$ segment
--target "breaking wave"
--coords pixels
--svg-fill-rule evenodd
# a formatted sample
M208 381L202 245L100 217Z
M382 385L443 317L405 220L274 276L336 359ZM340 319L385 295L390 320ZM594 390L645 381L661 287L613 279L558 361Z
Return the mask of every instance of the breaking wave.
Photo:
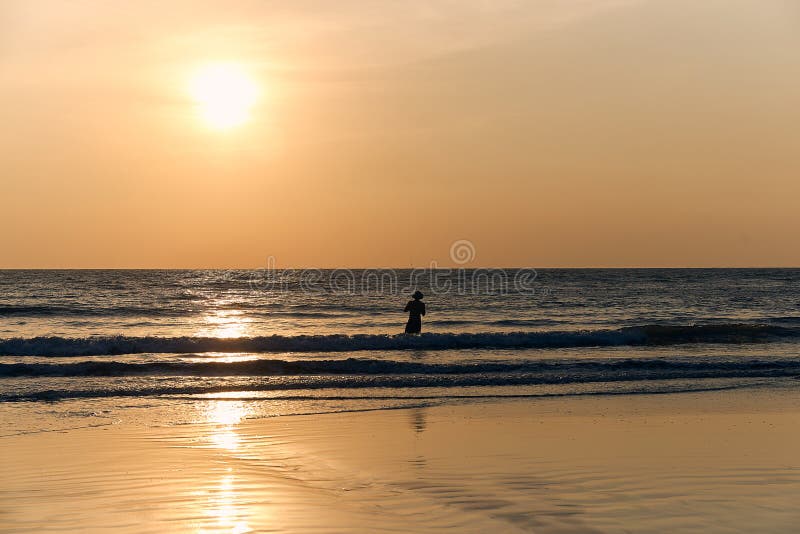
M796 326L783 326L748 323L728 323L723 324L673 325L649 325L600 330L458 333L428 333L417 336L364 334L350 335L339 334L329 335L269 336L238 338L97 336L81 338L50 337L14 338L0 340L0 355L13 356L77 356L149 353L259 352L338 352L400 350L514 349L625 346L651 346L696 343L761 343L800 337L800 329Z
M388 376L414 375L418 377L444 375L485 375L503 381L530 375L526 382L534 377L540 380L566 382L590 377L608 379L689 378L743 376L791 376L800 374L800 359L763 359L741 358L733 360L643 358L610 360L554 360L496 361L481 363L428 363L370 359L348 358L336 360L293 360L267 359L230 362L211 362L161 361L142 363L115 361L87 361L71 363L22 363L0 364L0 377L112 377L135 376L197 376L201 377L254 376L344 375L365 376L379 375Z

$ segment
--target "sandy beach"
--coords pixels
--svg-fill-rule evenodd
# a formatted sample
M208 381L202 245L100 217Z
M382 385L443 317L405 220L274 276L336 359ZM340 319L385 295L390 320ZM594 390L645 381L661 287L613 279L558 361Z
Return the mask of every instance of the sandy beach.
M0 438L2 483L0 514L3 532L83 531L162 532L241 532L434 531L448 527L464 532L561 532L788 531L800 520L800 458L800 400L791 382L782 387L660 395L613 395L470 402L433 407L246 420L246 401L220 400L213 407L209 423L154 427L127 424Z

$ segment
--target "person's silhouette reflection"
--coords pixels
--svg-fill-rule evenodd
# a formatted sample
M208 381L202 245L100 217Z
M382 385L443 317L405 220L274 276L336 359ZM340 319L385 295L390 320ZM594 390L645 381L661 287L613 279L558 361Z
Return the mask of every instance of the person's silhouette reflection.
M410 413L411 417L410 424L413 431L417 433L421 433L425 431L427 427L426 417L424 408L413 408Z
M406 305L404 311L409 312L409 318L405 328L405 333L409 334L421 332L421 317L426 314L425 304L420 300L425 296L419 291L415 291L412 296L413 300L409 301Z

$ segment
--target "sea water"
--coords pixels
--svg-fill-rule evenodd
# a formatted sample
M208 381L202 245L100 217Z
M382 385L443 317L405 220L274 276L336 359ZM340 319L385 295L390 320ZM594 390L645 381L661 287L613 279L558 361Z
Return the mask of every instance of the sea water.
M800 269L495 269L385 270L0 270L0 422L4 434L119 423L169 424L207 420L209 403L230 399L245 407L239 415L250 417L420 406L448 402L473 402L491 398L652 393L794 384L800 372ZM405 302L416 288L426 294L422 335L403 335Z

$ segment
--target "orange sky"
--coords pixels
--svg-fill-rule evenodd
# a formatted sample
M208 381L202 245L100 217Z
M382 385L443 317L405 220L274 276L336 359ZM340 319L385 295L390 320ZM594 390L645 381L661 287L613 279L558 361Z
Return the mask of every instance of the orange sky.
M141 2L4 0L0 5L0 268L261 267L273 255L279 267L396 266L449 265L449 245L458 238L473 241L478 255L469 266L800 266L800 4L792 0L577 0L315 1ZM212 129L201 119L188 87L196 69L220 60L240 66L260 90L249 121L227 130Z

